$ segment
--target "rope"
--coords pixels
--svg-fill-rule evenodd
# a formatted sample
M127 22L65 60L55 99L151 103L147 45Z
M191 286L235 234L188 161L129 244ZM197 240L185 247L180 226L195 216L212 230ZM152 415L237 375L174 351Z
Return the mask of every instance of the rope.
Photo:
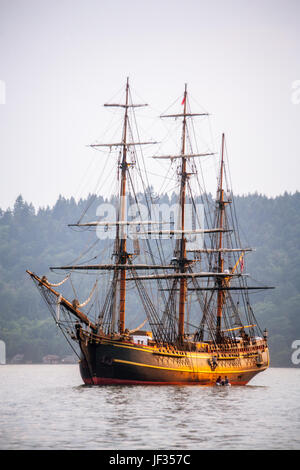
M56 322L59 323L60 317L60 303L62 299L62 296L61 293L57 299L56 308Z
M46 281L49 286L54 287L58 287L62 285L63 283L67 281L67 279L71 276L69 275L71 274L67 275L67 277L60 282L58 283L50 283L47 279Z
M149 319L145 319L143 323L138 326L138 327L134 329L129 331L129 333L133 333L139 330L145 325L148 320Z
M96 288L98 281L97 279L92 290L90 294L90 295L86 301L80 304L78 304L79 309L80 308L85 306L89 303Z

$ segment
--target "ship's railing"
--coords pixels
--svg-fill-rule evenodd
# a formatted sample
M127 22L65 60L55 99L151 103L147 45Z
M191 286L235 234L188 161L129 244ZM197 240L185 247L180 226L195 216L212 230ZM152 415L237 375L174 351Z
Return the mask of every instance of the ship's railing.
M191 343L187 349L186 347L186 352L192 351L210 353L223 356L235 354L237 355L244 354L255 353L263 351L267 348L267 342L264 338L254 340L244 341L223 343L218 345L211 343L202 342L200 343ZM99 335L91 331L84 329L80 329L87 340L98 342L105 339L110 340L121 341L129 343L133 343L133 340L129 337L122 337L118 335L115 337ZM160 345L150 340L149 345L156 348L171 352L170 345ZM175 352L177 349L175 345L171 349ZM145 345L140 345L140 346L148 347Z
M219 353L225 354L228 353L234 353L238 354L245 353L262 351L266 349L267 343L265 339L259 339L259 340L243 342L244 341L239 341L239 343L225 343L218 345L208 345L208 352Z

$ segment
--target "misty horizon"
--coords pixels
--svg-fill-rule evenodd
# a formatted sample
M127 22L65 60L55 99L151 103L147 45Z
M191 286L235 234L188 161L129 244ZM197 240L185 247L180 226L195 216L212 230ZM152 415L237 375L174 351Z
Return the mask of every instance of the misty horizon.
M300 4L296 0L231 1L187 1L183 10L180 0L148 3L131 0L125 4L119 0L109 3L93 0L40 1L0 0L0 49L1 55L0 78L0 150L2 169L0 176L0 208L12 207L19 193L36 207L53 206L59 196L81 198L94 190L94 180L102 171L101 156L87 147L91 142L104 140L111 116L102 105L123 90L128 75L136 102L147 102L151 113L139 111L138 121L147 137L157 138L160 131L154 121L176 98L180 99L187 82L193 108L199 106L210 113L210 143L218 153L220 136L225 131L234 194L251 194L256 191L269 197L299 190L300 34L298 23ZM215 175L213 171L207 180L210 193L215 191ZM87 183L82 193L78 194L82 175L86 175ZM158 175L158 166L147 160L149 170ZM155 187L161 184L158 180L153 182ZM206 168L211 170L216 161Z

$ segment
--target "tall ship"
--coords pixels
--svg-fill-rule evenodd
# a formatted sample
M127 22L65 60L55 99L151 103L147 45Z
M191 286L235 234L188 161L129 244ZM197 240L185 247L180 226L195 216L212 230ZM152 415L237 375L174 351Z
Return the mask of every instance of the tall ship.
M167 176L174 182L172 210L166 210L166 204L159 204L159 196L153 194L149 181L143 150L145 145L154 143L140 140L138 131L134 133L136 122L136 109L146 105L134 104L127 78L123 102L105 104L123 113L119 138L112 142L92 144L95 149L108 150L116 169L111 175L117 188L117 195L114 200L115 217L108 219L104 210L96 219L69 224L77 230L93 230L97 232L96 242L103 243L104 234L110 234L110 238L95 258L97 262L87 263L84 254L75 263L50 268L51 272L63 274L64 278L58 282L27 271L39 290L57 324L78 355L80 371L84 383L90 385L122 384L147 385L188 384L211 385L226 379L232 385L245 385L257 374L269 367L269 353L266 330L260 329L251 305L249 295L267 286L248 284L249 277L245 270L246 256L252 249L243 245L240 238L233 196L228 183L228 171L224 133L222 137L218 159L216 195L213 197L205 191L202 160L212 158L214 152L200 150L193 138L198 119L206 119L207 112L192 112L186 85L177 107L179 111L163 114L161 118L175 120L179 132L177 151L164 155L152 154L157 161L168 164ZM76 295L73 299L62 294L63 285L85 274L85 281L92 279L87 300L80 302ZM136 185L143 189L137 193Z

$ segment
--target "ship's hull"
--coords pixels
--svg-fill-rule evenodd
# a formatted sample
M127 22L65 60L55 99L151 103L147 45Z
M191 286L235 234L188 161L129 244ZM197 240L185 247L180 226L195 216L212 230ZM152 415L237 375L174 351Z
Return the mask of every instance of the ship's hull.
M219 375L223 379L227 376L231 385L245 385L258 373L266 369L269 364L269 354L268 349L264 342L245 348L226 350L218 352L195 352L173 350L166 348L143 346L121 341L104 340L96 342L81 341L82 358L80 362L80 371L84 384L93 385L123 384L128 385L162 385L183 384L214 385Z

